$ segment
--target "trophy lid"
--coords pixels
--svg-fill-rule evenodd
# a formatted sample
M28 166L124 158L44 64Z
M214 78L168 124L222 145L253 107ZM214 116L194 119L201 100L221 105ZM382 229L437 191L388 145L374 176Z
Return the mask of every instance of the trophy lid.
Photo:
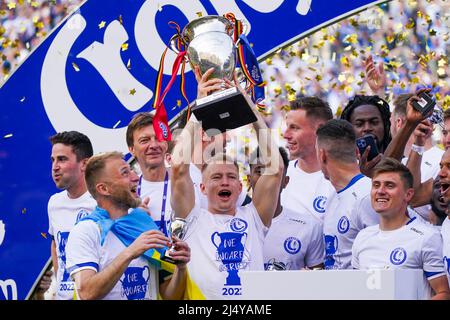
M182 32L182 36L185 42L188 44L197 36L203 33L210 32L223 32L232 37L234 30L233 24L229 20L224 17L216 15L209 15L190 21L184 28Z

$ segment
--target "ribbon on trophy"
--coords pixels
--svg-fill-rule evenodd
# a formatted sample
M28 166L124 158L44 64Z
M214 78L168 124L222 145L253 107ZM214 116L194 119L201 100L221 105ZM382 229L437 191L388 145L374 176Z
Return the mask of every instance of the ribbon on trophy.
M186 52L184 43L182 39L179 26L174 22L170 20L169 25L173 25L177 32L170 40L170 43L175 42L178 50L178 53L172 68L172 77L162 93L162 82L164 67L164 62L168 47L164 51L161 58L154 90L155 94L155 98L153 103L153 107L156 111L153 123L153 127L158 141L171 141L172 137L168 123L167 114L164 104L164 99L176 79L181 64L181 73L180 90L184 99L186 100L188 107L188 120L190 115L190 104L185 91L185 78Z
M247 81L246 91L250 93L252 100L256 105L260 112L265 112L265 107L263 101L265 98L264 88L265 84L261 72L256 56L247 38L243 32L243 25L241 20L236 19L233 13L229 13L224 16L234 24L234 41L237 47L237 55L240 67Z

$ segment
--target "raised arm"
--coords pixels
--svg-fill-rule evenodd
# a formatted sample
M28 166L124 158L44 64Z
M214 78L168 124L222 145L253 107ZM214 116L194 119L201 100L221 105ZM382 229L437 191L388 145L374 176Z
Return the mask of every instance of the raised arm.
M386 75L384 71L384 66L382 62L376 67L372 56L370 54L364 62L366 78L366 81L373 93L377 95L382 98L386 97L385 96L385 89L387 80Z
M194 146L194 132L198 131L200 125L192 116L179 136L172 155L172 171L170 176L171 182L171 205L177 217L186 218L193 208L195 204L195 191L192 179L191 179L189 170Z
M387 157L391 157L401 161L404 155L405 147L409 138L415 129L418 124L425 119L429 115L423 115L412 106L412 101L420 101L419 94L423 92L429 92L431 89L420 89L409 99L407 103L406 118L406 122L404 126L400 129L387 148L384 154Z
M421 174L421 169L422 153L423 153L426 140L431 136L433 130L433 126L428 120L424 120L418 125L414 131L414 143L413 147L410 152L408 159L407 166L411 172L414 178L414 187L415 193L413 198L409 204L414 207L427 204L430 202L431 197L432 193L432 189L433 179L429 179L429 181L422 183Z
M254 205L258 212L263 223L268 227L270 226L276 208L280 190L281 182L283 175L284 165L273 135L271 130L267 127L260 113L253 108L253 110L258 120L253 125L256 132L260 152L261 162L264 166L262 175L259 179L254 188L252 200ZM247 101L253 105L250 99L245 95Z

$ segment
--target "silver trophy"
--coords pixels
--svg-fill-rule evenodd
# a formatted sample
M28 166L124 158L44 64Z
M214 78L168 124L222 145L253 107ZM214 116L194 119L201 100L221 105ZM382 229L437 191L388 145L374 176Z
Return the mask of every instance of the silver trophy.
M172 236L174 236L181 240L183 240L186 234L188 227L188 223L186 219L175 217L173 212L172 211L171 222L169 226L168 233L169 238L172 240ZM170 248L166 249L161 259L168 262L172 263L176 263L169 254L171 252L176 252L175 247L173 243Z
M211 68L215 69L210 78L228 79L232 81L234 72L236 65L236 46L233 40L234 26L229 20L221 16L210 15L196 19L186 25L181 33L182 42L186 45L188 59L192 69L198 66L202 75ZM221 132L231 129L237 128L256 121L257 119L251 107L243 95L237 88L234 87L213 93L206 97L197 99L196 104L192 109L197 119L202 122L202 127L208 134L213 135L219 133L217 130L207 131L209 129L217 129ZM171 49L177 52L175 42L172 42Z

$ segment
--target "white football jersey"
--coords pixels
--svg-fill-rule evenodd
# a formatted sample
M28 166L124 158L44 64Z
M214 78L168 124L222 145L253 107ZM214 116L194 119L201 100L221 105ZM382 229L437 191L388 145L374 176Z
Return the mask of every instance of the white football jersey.
M272 262L282 263L286 268L286 270L299 270L306 267L312 267L323 263L324 257L324 249L322 223L316 219L312 218L309 213L298 213L284 207L282 211L278 216L274 218L264 242L264 256L265 270Z
M444 221L442 225L441 232L443 240L443 260L447 275L449 283L450 286L450 219L448 216Z
M213 214L202 208L197 204L187 218L188 222L188 228L185 238L191 249L191 259L188 265L190 276L207 299L240 299L243 290L239 273L244 270L264 270L263 251L264 238L268 230L261 220L253 204L241 207L237 207L235 215Z
M371 226L361 231L357 236L354 242L352 252L352 266L356 269L395 269L399 268L408 269L423 269L425 277L429 280L441 276L445 275L445 271L442 256L442 237L438 230L429 225L422 223L415 218L411 218L409 222L400 228L395 230L386 231L380 230L379 225Z
M351 253L353 242L359 230L352 226L352 213L355 207L358 207L361 200L371 192L371 179L361 174L357 174L348 184L345 188L337 192L337 196L333 198L328 207L328 211L324 219L324 224L323 229L325 245L325 262L324 260L325 269L347 269L351 268ZM365 215L365 211L360 214Z
M314 217L323 221L327 209L327 205L336 194L335 190L329 181L325 179L325 178L321 170L313 173L307 173L298 167L297 160L289 162L287 173L290 179L288 184L281 194L281 202L282 206L297 212L308 212Z
M112 232L109 231L102 246L101 239L100 230L97 224L91 220L86 220L77 224L70 234L66 249L67 255L67 265L71 278L76 273L85 269L89 269L100 272L106 268L126 247ZM113 288L102 300L157 300L158 276L157 268L152 265L143 257L132 260L123 274Z
M165 181L155 182L147 181L142 175L139 183L139 195L142 200L148 196L150 200L148 206L151 216L157 225L160 229L162 217L165 225L164 233L168 235L167 231L170 223L170 218L172 210L171 205L171 184L169 178L167 182L167 186Z
M69 234L74 226L79 220L92 212L96 205L95 199L87 192L75 200L70 198L65 190L51 196L48 203L48 210L49 228L48 232L54 240L56 245L56 253L58 260L58 269L56 273L57 284L56 299L61 300L69 300L73 298L73 289L74 285L66 268L66 246Z

